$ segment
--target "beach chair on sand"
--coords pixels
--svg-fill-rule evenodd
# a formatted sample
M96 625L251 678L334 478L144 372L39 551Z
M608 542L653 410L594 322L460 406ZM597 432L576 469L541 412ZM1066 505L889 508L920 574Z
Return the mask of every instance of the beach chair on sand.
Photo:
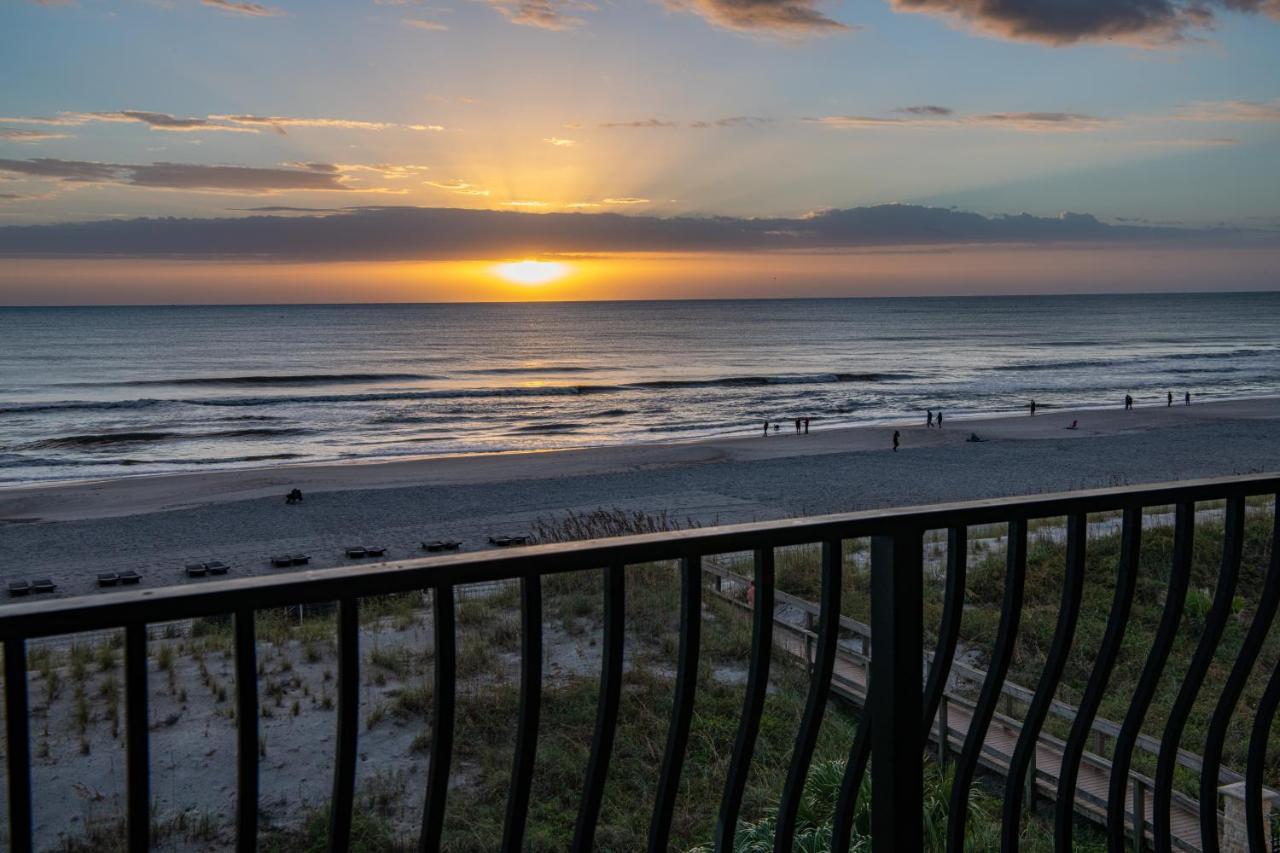
M309 563L311 558L310 555L304 554L295 554L291 555L292 565L304 565Z
M207 570L204 563L194 563L186 565L184 570L188 577L196 578L197 577L205 577Z
M499 547L508 547L528 544L528 536L502 536L496 537L490 536L489 543Z
M365 549L366 556L371 557L380 557L386 554L386 548L379 546L366 546Z
M220 561L205 562L204 567L208 574L212 576L217 575L224 575L228 573L229 567Z
M106 572L97 574L97 583L99 587L113 587L118 585L120 578L118 573L112 572Z
M345 552L348 558L359 559L367 556L367 550L363 547L348 547Z
M137 572L132 570L128 570L123 572L119 573L118 579L120 584L125 585L138 585L143 577Z
M270 557L271 566L278 568L293 566L293 556L288 554Z
M25 580L18 580L9 582L8 589L9 595L14 597L25 596L29 594L31 590L31 586L29 582Z
M32 592L37 593L50 593L56 590L57 586L51 579L45 578L41 578L32 582L31 587Z
M437 541L425 542L422 543L422 548L430 552L457 551L462 543L458 541L450 540L435 540Z

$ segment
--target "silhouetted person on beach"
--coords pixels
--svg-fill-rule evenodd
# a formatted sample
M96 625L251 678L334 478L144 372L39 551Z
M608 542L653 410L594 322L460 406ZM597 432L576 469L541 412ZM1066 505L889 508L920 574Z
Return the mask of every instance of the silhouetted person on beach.
M1130 395L1126 394L1124 400L1124 406L1125 410L1131 410L1133 407L1133 399Z
M768 437L769 431L769 422L764 420L763 435L764 437Z
M1191 402L1191 396L1189 391L1185 393L1184 400L1184 404L1189 406Z
M802 419L796 418L794 424L795 428L795 432L798 436L801 432Z
M773 431L775 435L779 432L780 432L780 424L774 422L773 427Z
M892 442L892 446L893 452L897 452L899 447L900 439L900 432L896 429L893 434Z
M809 416L808 417L803 418L804 435L809 434L810 420Z
M927 410L927 427L934 427L934 415L932 410Z
M286 503L289 504L299 503L303 501L303 495L300 489L294 488L286 495Z
M1070 430L1074 430L1078 429L1078 420L1073 420L1070 426L1066 428Z
M1029 406L1030 416L1034 416L1036 412L1036 403L1033 398L1030 402Z
M942 410L938 410L936 417L936 426L940 429L943 425L943 414Z
M1168 392L1167 397L1167 407L1171 407L1173 403L1173 397L1172 392Z

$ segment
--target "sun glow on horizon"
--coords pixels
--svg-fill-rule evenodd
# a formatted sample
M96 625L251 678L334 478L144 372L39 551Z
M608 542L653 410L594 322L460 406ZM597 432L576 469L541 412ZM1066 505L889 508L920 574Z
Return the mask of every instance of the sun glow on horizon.
M527 260L498 264L493 268L493 272L500 277L513 283L528 285L541 285L557 280L565 276L569 270L568 266L562 263L532 260Z

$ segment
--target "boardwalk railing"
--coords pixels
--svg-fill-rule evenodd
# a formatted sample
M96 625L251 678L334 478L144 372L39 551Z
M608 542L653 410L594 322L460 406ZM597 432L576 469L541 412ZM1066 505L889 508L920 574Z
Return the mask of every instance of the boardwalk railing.
M775 851L791 851L805 781L832 685L840 636L844 540L870 537L872 650L866 704L834 815L833 850L847 850L860 782L870 760L872 847L878 853L922 849L923 752L948 682L963 615L968 527L1008 523L1007 568L999 626L986 673L955 766L947 831L948 851L963 851L967 802L1012 659L1023 607L1029 521L1067 517L1067 568L1053 641L1010 760L1002 816L1004 850L1017 850L1024 786L1073 641L1081 607L1088 513L1123 513L1115 591L1100 649L1061 754L1054 824L1057 850L1071 850L1077 774L1130 618L1140 553L1143 508L1175 505L1175 545L1163 615L1115 742L1106 811L1109 848L1123 848L1129 771L1135 746L1179 627L1189 581L1196 501L1226 501L1222 561L1214 599L1161 738L1151 792L1156 849L1171 849L1170 810L1181 737L1232 612L1242 556L1246 498L1280 493L1280 476L1271 475L885 510L530 547L516 552L466 554L0 607L0 640L3 644L10 849L29 852L33 846L26 647L28 640L62 634L124 628L128 850L148 850L151 815L147 664L148 623L231 614L234 618L237 745L237 850L258 848L258 710L254 611L307 603L338 602L338 731L329 824L330 850L347 851L351 834L359 727L358 601L365 596L431 590L435 652L433 725L419 848L433 851L441 845L453 747L457 662L455 586L514 578L521 586L522 664L516 744L501 849L522 849L538 735L542 676L542 577L562 572L597 571L603 573L603 658L597 718L570 850L591 850L617 728L623 670L625 566L678 559L681 579L679 645L674 699L648 834L649 851L667 851L694 706L702 620L703 558L717 554L754 551L755 613L745 698L714 831L717 849L731 849L759 728L774 644L775 548L821 544L821 583L809 689L777 810ZM1201 850L1219 851L1218 784L1227 728L1280 603L1280 548L1273 548L1253 619L1214 705L1203 750L1199 805ZM1266 850L1262 800L1267 738L1280 701L1280 665L1264 660L1269 679L1253 720L1244 785L1249 848ZM932 665L926 677L922 607L924 533L948 531L946 595Z

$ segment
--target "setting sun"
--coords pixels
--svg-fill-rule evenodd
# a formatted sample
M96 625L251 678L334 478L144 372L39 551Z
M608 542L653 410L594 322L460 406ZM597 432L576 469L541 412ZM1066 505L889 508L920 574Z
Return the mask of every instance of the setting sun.
M552 282L564 276L568 271L567 265L560 263L531 260L506 263L497 265L493 270L497 275L513 283L529 285L537 285Z

